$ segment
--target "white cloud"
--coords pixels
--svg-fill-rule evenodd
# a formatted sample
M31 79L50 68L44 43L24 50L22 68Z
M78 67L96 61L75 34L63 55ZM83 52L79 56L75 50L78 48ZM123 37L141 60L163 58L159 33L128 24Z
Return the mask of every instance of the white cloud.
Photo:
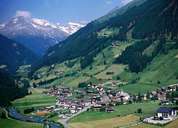
M124 5L132 1L133 0L121 0L122 4Z
M121 3L122 5L126 5L128 3L132 1L133 0L106 0L106 2L105 0L106 4L112 4L114 2L112 1L117 1Z
M29 17L30 18L31 17L31 13L29 11L19 10L17 11L16 12L16 16L18 16Z

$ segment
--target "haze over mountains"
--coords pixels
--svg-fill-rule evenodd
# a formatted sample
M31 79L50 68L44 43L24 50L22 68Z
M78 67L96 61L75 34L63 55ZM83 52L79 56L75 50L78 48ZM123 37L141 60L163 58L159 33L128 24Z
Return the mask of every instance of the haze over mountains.
M1 34L17 41L23 45L30 49L38 55L40 56L44 54L47 49L55 44L56 44L65 39L70 35L74 33L80 29L81 28L85 26L85 24L69 22L67 25L63 25L59 23L51 23L48 21L43 19L33 18L31 16L28 12L24 11L18 11L15 16L8 21L8 22L1 24L0 25L0 32Z

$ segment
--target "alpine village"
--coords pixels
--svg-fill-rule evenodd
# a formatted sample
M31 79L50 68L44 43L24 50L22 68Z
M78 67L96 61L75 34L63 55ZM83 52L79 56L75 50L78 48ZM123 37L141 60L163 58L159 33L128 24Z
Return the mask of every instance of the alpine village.
M178 30L178 0L130 0L130 1L108 12L103 16L86 23L70 23L64 26L58 24L54 24L45 20L33 18L26 12L16 12L16 16L3 24L0 24L0 124L0 128L178 128Z

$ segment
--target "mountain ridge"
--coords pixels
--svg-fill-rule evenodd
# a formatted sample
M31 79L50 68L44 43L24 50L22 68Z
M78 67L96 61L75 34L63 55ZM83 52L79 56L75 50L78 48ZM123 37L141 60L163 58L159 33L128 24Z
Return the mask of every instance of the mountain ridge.
M163 11L167 6L168 3L169 5L169 1L165 0L161 2L158 0L154 1L146 0L146 1L142 3L138 6L133 6L130 8L126 9L123 14L119 14L112 17L112 18L108 17L108 20L106 20L102 22L96 20L90 23L85 27L79 31L62 42L64 45L57 44L57 45L49 49L45 56L44 62L50 63L61 62L67 59L72 59L76 57L83 56L85 56L94 50L95 52L94 47L104 47L101 45L108 45L107 41L110 40L117 40L124 41L128 40L128 33L130 36L130 38L138 39L151 38L156 38L162 34L167 34L171 32L173 37L176 37L173 35L177 33L176 30L177 26L173 26L176 21L172 15L166 14L163 16L159 16L159 13ZM102 31L114 31L111 29L115 29L115 31L114 35L108 37L104 36L101 39L98 35L98 33L102 33ZM166 11L170 13L173 12L171 11L173 10ZM155 20L152 20L152 17L155 17ZM115 12L119 11L121 10L115 10L117 11ZM99 43L100 41L104 43ZM77 45L82 47L77 47ZM107 15L106 14L106 19L107 19ZM168 20L172 18L172 20ZM134 1L133 4L135 4ZM164 23L167 22L167 24ZM146 11L141 11L144 10ZM89 41L92 40L94 41Z
M70 35L74 33L80 29L80 28L86 26L83 24L70 22L69 24L65 25L50 23L49 21L42 19L40 19L18 15L18 16L13 17L12 19L5 23L0 25L0 33L3 35L15 40L25 46L29 48L37 54L41 56L42 55L43 55L46 50L50 47L56 44L65 39Z
M85 82L91 82L102 83L103 81L114 80L123 81L121 82L128 83L120 89L133 93L151 91L159 87L178 82L177 79L177 71L173 69L178 65L178 61L175 57L177 52L178 40L177 42L178 31L177 20L178 10L176 9L177 5L174 0L169 1L165 0L147 0L137 6L130 4L131 8L126 7L126 11L124 7L124 13L120 14L118 9L112 17L107 15L102 19L96 20L90 23L85 27L80 30L63 41L63 45L58 44L53 47L51 47L45 55L43 60L43 64L36 71L33 76L35 79L31 80L43 85L44 81L50 85L61 84L76 86L80 83ZM165 71L164 66L167 70Z

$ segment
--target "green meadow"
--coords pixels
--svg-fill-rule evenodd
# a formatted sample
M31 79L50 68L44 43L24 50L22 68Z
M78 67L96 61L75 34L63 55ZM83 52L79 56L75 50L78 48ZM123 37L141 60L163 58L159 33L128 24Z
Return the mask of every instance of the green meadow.
M42 94L42 91L44 91L44 89L34 89L33 88L32 93L31 95L28 95L23 98L18 99L12 102L13 106L17 108L19 110L23 110L29 108L35 107L35 108L48 106L55 105L56 100L55 97L51 96L48 96L44 94Z
M11 119L0 119L0 128L42 128L43 127L42 124L33 123L29 123L15 120Z
M124 105L120 105L115 107L115 111L111 113L95 111L88 111L83 113L78 116L73 118L70 122L81 122L97 120L107 119L116 117L120 117L132 114L135 114L142 117L147 116L153 115L154 114L156 110L159 106L157 101L155 102L150 101L152 102L137 103ZM142 109L142 113L140 114L137 113L137 110L141 108Z

